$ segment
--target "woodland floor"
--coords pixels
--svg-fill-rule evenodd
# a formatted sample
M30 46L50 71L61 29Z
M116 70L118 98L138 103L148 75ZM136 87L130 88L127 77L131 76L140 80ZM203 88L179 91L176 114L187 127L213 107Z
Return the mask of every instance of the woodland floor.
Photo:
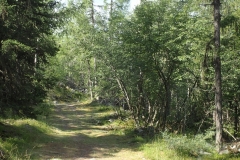
M111 124L107 125L98 125L96 121L97 118L101 117L103 113L99 112L96 107L90 105L69 103L70 104L59 104L55 106L53 114L48 118L47 123L52 126L58 131L52 135L51 141L43 144L34 149L35 154L40 159L77 160L146 160L143 155L143 153L137 148L139 148L138 144L131 142L131 137L127 136L123 134L116 133L112 131Z

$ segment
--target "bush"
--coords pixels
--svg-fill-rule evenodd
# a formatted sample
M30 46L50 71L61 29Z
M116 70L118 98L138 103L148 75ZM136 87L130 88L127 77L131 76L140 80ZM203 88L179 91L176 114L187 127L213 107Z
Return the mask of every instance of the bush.
M165 133L162 134L162 135L164 142L166 142L167 145L169 149L173 149L179 154L187 155L192 156L196 156L196 157L200 156L200 153L205 153L203 152L210 153L213 151L214 151L214 147L205 140L206 136L201 134L199 134L193 137L190 137L178 135L176 136Z
M186 160L191 160L197 158L208 159L208 157L214 156L213 152L215 151L214 146L207 142L205 138L209 139L209 135L204 135L200 134L195 136L187 136L171 134L164 132L163 133L159 135L150 143L143 145L143 150L145 154L146 157L152 160L163 160L161 159L168 160L168 159L175 160L183 159Z
M81 93L81 92L70 88L65 86L56 86L51 90L49 91L48 96L49 97L51 101L62 101L66 102L75 101L79 101L81 99L85 98L83 93Z
M35 114L38 118L39 117L43 116L48 117L50 113L51 113L54 106L53 104L49 103L42 103L38 105L34 108L34 116Z

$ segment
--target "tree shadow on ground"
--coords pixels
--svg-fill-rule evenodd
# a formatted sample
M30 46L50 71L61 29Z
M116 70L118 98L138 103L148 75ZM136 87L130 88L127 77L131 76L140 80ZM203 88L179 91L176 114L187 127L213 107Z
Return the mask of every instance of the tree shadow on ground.
M67 159L88 158L105 158L110 157L114 158L114 154L124 149L129 150L137 150L137 144L133 144L127 139L123 136L113 135L107 135L96 137L91 137L84 134L76 134L78 135L74 135L68 136L67 135L60 137L52 137L52 141L44 144L38 151L38 157L41 159L49 159L54 158Z
M116 154L122 150L131 150L132 152L137 151L140 144L132 141L132 137L124 135L116 134L114 132L106 130L106 126L97 125L98 112L96 107L92 107L83 105L71 105L66 104L62 105L56 105L54 114L50 116L48 122L52 127L56 128L60 131L54 135L45 135L47 139L51 139L52 140L45 143L39 143L34 152L34 157L40 159L49 159L53 158L68 159L91 158L108 158L116 156Z

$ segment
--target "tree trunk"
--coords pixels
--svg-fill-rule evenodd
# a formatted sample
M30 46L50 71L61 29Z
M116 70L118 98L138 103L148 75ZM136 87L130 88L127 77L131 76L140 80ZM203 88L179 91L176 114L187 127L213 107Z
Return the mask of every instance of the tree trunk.
M222 146L222 104L222 100L221 75L221 68L220 49L220 21L221 17L220 12L220 0L215 0L213 1L214 9L214 30L215 48L215 55L214 59L215 71L215 112L216 132L216 148L218 152L221 150Z
M165 98L165 103L164 110L163 121L162 128L164 132L166 128L167 119L167 116L169 116L170 112L171 96L171 93L170 86L169 82L164 82L167 83L163 85L165 85L165 93L166 91L165 95L166 93Z
M95 23L94 17L94 13L95 15L94 10L94 1L92 0L91 3L91 16L93 28Z
M90 60L87 60L88 64L88 75L89 73L88 85L89 89L90 99L93 100L93 95L92 86L93 86L91 78L91 69Z
M239 124L238 115L238 103L232 105L234 105L234 135L236 138L238 131L238 122Z
M95 91L93 94L93 90L96 89L97 85L97 79L96 75L94 75L93 81L91 81L92 85L91 83L91 89L90 87L91 91L91 94L90 92L91 96L91 99L96 98L98 99L98 94L97 96ZM95 22L94 13L95 15L94 8L94 1L92 0L91 3L91 14L92 26L94 29ZM97 74L95 73L97 72L96 65L96 59L94 55L93 60L93 74ZM92 48L94 48L93 43L92 44ZM93 38L92 41L94 41L94 37L91 38Z

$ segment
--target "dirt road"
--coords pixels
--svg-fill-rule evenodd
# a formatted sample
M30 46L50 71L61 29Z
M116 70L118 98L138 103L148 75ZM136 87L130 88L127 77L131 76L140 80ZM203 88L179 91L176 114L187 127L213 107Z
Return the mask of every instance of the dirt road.
M107 113L100 112L96 107L84 104L59 104L55 106L53 114L48 118L47 123L55 128L56 132L51 135L52 137L51 141L38 146L37 151L40 159L48 159L71 160L145 160L144 156L138 149L137 144L131 143L131 138L123 134L118 133L111 130L111 124L105 125L100 125L98 119L100 117Z

